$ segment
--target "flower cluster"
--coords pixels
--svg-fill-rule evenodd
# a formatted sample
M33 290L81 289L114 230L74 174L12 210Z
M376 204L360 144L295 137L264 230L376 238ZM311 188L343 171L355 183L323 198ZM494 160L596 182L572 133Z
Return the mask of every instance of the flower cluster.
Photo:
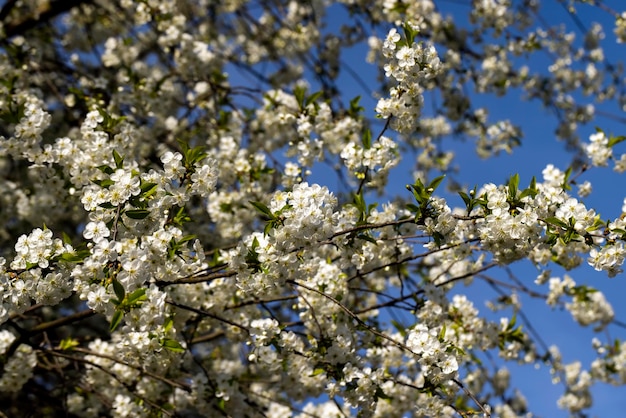
M20 236L15 246L16 255L10 265L6 266L6 260L0 257L0 289L2 289L2 298L0 302L0 321L6 321L9 315L24 312L31 304L31 300L48 305L54 305L71 295L72 281L67 279L65 275L67 271L63 265L56 271L49 271L50 262L74 254L74 250L69 244L65 244L59 239L52 239L52 232L47 229L36 228L31 234ZM24 271L19 276L8 271L9 267L13 271Z
M49 258L54 255L58 255L59 251L63 251L64 247L60 240L53 241L52 236L52 230L36 228L31 234L20 236L15 246L15 250L17 254L11 264L11 269L24 269L29 265L37 265L42 268L48 267L49 263Z
M622 12L622 14L616 16L616 19L614 31L618 43L622 43L626 42L626 12Z
M14 350L11 356L4 362L2 375L0 377L0 392L19 392L26 383L33 375L33 370L37 363L37 357L35 352L29 345L23 344L19 344ZM0 333L0 353L3 353L3 357L7 355L7 352L12 346L17 338L10 331L2 330Z
M403 39L395 28L390 30L384 42L382 55L388 60L384 68L386 77L391 78L398 84L390 89L391 97L387 99L380 99L376 107L376 113L385 119L391 118L391 127L395 130L402 133L410 133L414 131L417 125L423 104L423 93L428 81L435 77L441 72L442 66L436 50L433 45L419 42L415 42L411 39ZM407 24L405 28L410 33L416 34L420 30Z
M507 11L511 6L510 1L506 0L478 0L473 2L474 7L472 11L471 18L479 21L482 27L495 29L498 32L502 32L511 22L512 15Z
M436 329L429 329L425 326L418 324L408 335L406 343L409 348L419 356L421 366L425 377L436 382L455 377L458 367L456 356L452 353L453 347L440 340Z
M324 187L300 183L290 191L277 193L272 197L269 207L260 204L256 205L270 218L266 228L267 234L254 233L233 253L232 267L240 272L236 278L239 288L258 297L269 291L279 291L281 286L287 278L293 277L302 261L302 254L298 257L298 252L310 246L323 241L334 233L333 210L336 204L336 198Z
M375 179L386 179L386 176L376 175L379 173L386 173L400 162L397 157L397 144L387 137L381 136L371 147L367 148L358 147L355 143L349 143L340 154L350 172L355 174L357 178L365 178L371 169ZM375 187L375 182L371 181L369 185Z
M14 129L14 136L4 141L0 149L0 153L5 153L17 157L25 157L34 162L34 156L38 154L41 147L42 133L47 129L51 122L51 115L42 109L42 104L40 100L32 96L27 96L22 103L13 103L11 104L23 108L23 115Z
M591 135L589 139L590 139L590 144L586 146L585 150L588 156L591 160L593 165L598 166L605 166L608 164L608 160L612 157L612 151L609 145L609 138L602 132L598 132Z

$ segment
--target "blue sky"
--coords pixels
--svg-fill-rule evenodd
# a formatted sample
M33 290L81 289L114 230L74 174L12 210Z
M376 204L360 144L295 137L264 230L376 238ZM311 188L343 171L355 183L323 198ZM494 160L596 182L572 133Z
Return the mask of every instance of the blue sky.
M524 187L534 175L541 180L541 171L550 163L565 171L572 157L554 135L557 124L556 118L539 104L523 102L518 91L504 98L491 96L473 97L476 101L490 110L490 121L508 119L524 128L522 143L511 155L503 154L496 158L483 160L478 157L471 141L455 141L447 142L456 153L455 163L461 169L457 179L462 180L470 187L490 182L504 183L509 176L518 172ZM561 350L564 364L579 359L587 370L595 354L591 347L592 332L577 325L568 312L551 310L543 301L522 297L523 311L547 345L557 344ZM520 388L527 398L530 410L542 417L568 417L567 413L557 407L556 401L563 392L562 385L552 385L548 367L543 366L538 369L528 366L506 365L512 373L512 385ZM607 57L612 63L620 62L626 51L626 45L615 44L612 34L614 20L608 14L590 6L582 5L575 22L558 1L545 1L540 13L543 19L551 24L563 24L567 29L575 32L578 40L583 37L576 27L579 23L588 28L593 21L601 22L607 36L603 45ZM624 180L609 168L594 168L580 177L580 181L591 180L594 192L584 202L602 214L603 219L618 217L626 191L622 185ZM612 279L585 264L569 273L578 284L585 284L603 291L613 306L617 319L626 318L626 308L620 300L624 285L622 275ZM626 411L626 400L623 396L623 389L601 384L593 389L594 407L589 411L591 416L606 417L616 416L617 411ZM405 185L412 182L413 161L406 159L393 173L389 185L389 195L406 195ZM356 47L343 57L361 77L375 87L373 67L364 62L365 48ZM456 290L468 295L482 313L492 318L506 314L490 315L485 305L485 299L494 297L495 293L487 286L475 282L473 286ZM345 93L348 99L360 94L367 114L371 117L376 102L344 71L341 86L348 86ZM581 138L586 139L599 125L605 132L617 135L626 134L624 125L606 118L597 118L593 123L579 128ZM545 293L546 288L532 284L538 272L530 263L519 262L510 266L513 273L527 286ZM436 2L440 11L454 16L458 22L466 22L470 8L456 1ZM337 181L326 173L313 175L311 180L326 184L331 188ZM547 71L548 61L540 57L529 62L530 67ZM608 328L611 338L625 339L626 330L612 326ZM623 112L613 105L601 105L601 109L622 116ZM462 206L460 197L447 194L451 206ZM333 18L339 21L348 17L338 11ZM605 3L619 10L619 0ZM564 272L555 267L552 275L562 276ZM502 271L491 275L504 278L506 273ZM616 154L626 151L618 148Z

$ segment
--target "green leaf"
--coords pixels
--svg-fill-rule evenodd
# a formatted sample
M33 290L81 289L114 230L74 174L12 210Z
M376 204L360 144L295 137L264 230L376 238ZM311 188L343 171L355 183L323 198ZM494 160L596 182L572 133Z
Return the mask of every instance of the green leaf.
M67 244L72 245L72 240L70 236L65 232L63 230L62 235L62 240L64 244Z
M470 192L469 194L464 192L458 192L461 197L466 205L467 213L469 216L472 211L476 205L481 203L481 200L475 197L476 196L477 186L474 186L474 187Z
M184 167L189 171L193 172L195 164L203 160L207 155L204 151L204 147L200 146L192 148L190 148L188 143L183 140L179 139L178 142L181 147L183 158L182 162Z
M353 205L358 209L359 213L359 218L356 225L363 225L367 223L367 219L372 210L378 205L374 204L367 205L364 198L362 190L357 194L353 194Z
M513 200L517 198L517 193L519 185L519 174L515 174L509 179L508 186L508 190L509 198Z
M114 331L119 325L123 319L124 313L122 310L116 310L114 314L113 315L110 325L110 331Z
M377 245L378 245L377 241L371 236L369 234L365 233L360 233L356 235L356 238L358 238L374 244Z
M245 258L246 265L255 273L262 271L262 266L259 260L259 255L256 249L261 245L256 237L253 240L251 247L248 248Z
M189 234L191 235L186 235L181 238L177 241L178 244L182 244L193 240L197 238L197 236L193 234Z
M444 175L442 175L436 178L429 184L427 192L431 195L438 187L444 179L446 176Z
M251 169L249 173L250 177L251 180L258 181L267 175L271 175L271 174L275 173L275 169L268 167L258 168L260 167L256 167Z
M172 316L168 316L165 320L163 326L164 333L165 332L167 332L171 330L173 326L174 322L173 318Z
M594 231L599 229L603 227L606 227L607 223L601 219L599 214L594 217L594 222L591 226L586 229L588 231Z
M305 106L305 97L307 89L303 86L301 85L297 85L294 89L293 93L299 106L300 110L303 110Z
M255 201L249 201L249 202L256 210L270 219L274 219L275 217L273 213L271 211L266 205L261 202Z
M446 332L446 326L444 323L438 337L439 341L444 341L445 336Z
M406 45L411 46L414 41L415 37L416 36L418 32L413 29L408 23L403 24L403 29L406 40Z
M315 368L313 372L308 376L310 377L317 376L322 374L326 372L325 371L323 368Z
M430 205L430 200L433 193L445 178L445 174L436 178L429 183L428 187L424 185L420 179L416 179L415 184L406 186L407 190L411 191L419 207L419 211L415 211L415 222L418 223L423 221L423 217L429 216L433 213L433 209Z
M583 302L590 301L589 295L598 292L598 290L594 288L583 285L579 285L572 288L573 289L566 290L566 294L573 296L574 299L579 302Z
M420 211L420 208L416 205L409 203L410 204L406 204L406 208L410 211L415 213Z
M92 180L93 183L103 188L108 188L111 186L115 184L116 183L112 180L108 179L103 179L105 180Z
M119 169L123 168L123 163L124 157L119 154L116 150L113 150L112 152L115 163L117 169Z
M412 185L407 185L406 188L411 191L417 203L421 206L427 203L430 197L424 185L420 179L416 179L415 183Z
M144 182L142 179L141 182L140 187L141 191L141 195L145 198L149 197L155 193L157 189L157 185L156 183L148 182Z
M391 322L391 323L394 327L400 334L402 337L406 337L407 335L407 327L397 321L392 319Z
M62 350L71 350L75 347L79 346L79 342L75 339L68 337L67 337L60 342L59 347Z
M106 174L109 175L113 174L114 172L113 168L107 165L101 165L96 167L97 169ZM110 184L114 184L113 182Z
M620 136L614 137L612 136L609 138L608 147L613 147L613 146L626 140L626 136Z
M133 207L139 209L146 209L148 206L148 204L144 198L140 195L135 195L137 196L131 196L128 201L129 204Z
M556 217L549 217L544 220L545 223L552 225L567 229L568 227L569 229L569 224Z
M145 288L139 288L141 289L137 289L130 294L127 299L127 304L130 305L138 304L140 302L145 301L147 297L145 296L146 290Z
M461 191L457 193L460 195L466 206L467 207L469 208L471 200L470 196L466 193Z
M364 198L361 192L357 194L355 194L353 200L355 205L361 212L365 212L366 210L366 206Z
M113 278L112 283L113 287L115 295L116 295L119 301L123 301L125 297L125 290L123 286L118 280L114 279Z
M357 96L351 100L348 112L349 116L356 118L360 115L359 114L365 110L359 103L361 98L361 96Z
M164 338L161 342L162 347L170 351L178 353L184 353L185 351L184 347L177 341L173 339Z
M9 106L9 109L0 112L0 119L10 124L18 124L23 117L25 113L25 103L19 104L15 110L12 102Z
M449 346L446 350L446 352L453 353L454 353L462 357L463 357L467 354L466 353L463 349L456 346Z
M564 175L564 179L563 182L561 186L563 189L563 190L567 191L571 190L571 185L569 184L569 180L573 171L572 167L571 166L565 171Z
M527 196L529 196L533 199L538 193L538 191L536 185L536 178L533 176L530 183L529 187L521 192L519 199L521 199Z
M82 261L90 255L90 252L87 250L81 250L83 251L66 252L62 253L59 258L61 260L68 262L78 262Z
M189 235L182 237L179 241L172 238L168 244L168 255L171 259L176 255L180 255L183 253L184 245L185 243L191 241L197 237L194 235Z
M391 400L392 398L384 393L384 391L378 386L377 385L375 392L375 394L376 398L386 400Z
M317 100L323 93L323 91L319 91L312 94L306 99L305 106L306 107Z
M232 214L234 213L233 206L231 203L221 202L219 208L220 206L220 211L224 213Z
M170 211L170 213L174 213L174 215L171 219L171 223L175 225L181 226L185 223L191 221L191 219L186 212L186 210L184 206L181 207L176 210L173 210L177 207L175 205Z
M367 129L363 132L362 141L363 146L366 150L370 149L372 145L372 137L371 130Z
M124 212L125 215L130 218L139 220L144 219L152 213L148 210L144 209L131 209L133 210L128 210Z

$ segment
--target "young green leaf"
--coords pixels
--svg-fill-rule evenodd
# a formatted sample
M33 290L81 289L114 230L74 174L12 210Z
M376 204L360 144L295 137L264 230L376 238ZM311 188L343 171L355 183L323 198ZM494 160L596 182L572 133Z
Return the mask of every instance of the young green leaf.
M620 136L614 137L612 136L609 138L608 147L612 147L626 140L626 136Z
M508 189L509 199L514 200L517 198L517 193L519 185L519 174L516 174L510 177L508 184Z
M165 338L161 341L161 346L166 349L173 352L180 353L184 353L185 351L184 347L177 341L173 339Z
M300 110L303 110L305 106L305 97L307 89L303 86L301 85L297 85L294 89L293 93L299 106Z
M75 347L79 346L79 342L77 340L70 337L66 337L68 338L64 338L59 344L59 347L61 350L68 351L72 350Z
M318 98L322 96L323 92L324 91L317 91L319 92L312 93L306 100L304 104L306 108L307 107L312 103L314 103Z
M144 219L149 216L151 212L149 210L143 209L131 209L133 210L128 210L124 212L125 215L130 218L139 220Z
M556 217L549 217L544 220L547 224L567 229L568 227L569 229L569 224Z
M271 211L266 205L261 202L255 201L249 201L249 202L256 210L270 219L274 219L275 217L273 213Z
M116 150L113 150L112 152L115 163L117 169L119 169L123 168L123 163L124 157L119 154Z
M124 311L117 309L114 313L109 327L110 331L113 331L118 327L122 320L124 315Z
M363 147L367 150L371 148L372 144L372 137L371 130L367 129L363 133L362 137L362 141Z
M163 331L166 332L170 331L172 329L174 322L173 318L172 316L168 316L165 320L163 326Z
M438 187L445 178L446 176L444 175L442 175L432 180L429 185L427 190L432 196L432 194Z
M128 305L133 305L138 304L143 301L146 300L146 295L145 297L146 289L144 288L139 288L141 289L137 289L130 294L128 296L127 301L126 301Z
M124 300L125 296L125 290L123 286L118 280L114 279L112 281L114 292L120 302Z
M155 183L149 182L145 182L141 179L140 187L141 191L141 195L145 198L147 198L153 195L157 190L157 184Z

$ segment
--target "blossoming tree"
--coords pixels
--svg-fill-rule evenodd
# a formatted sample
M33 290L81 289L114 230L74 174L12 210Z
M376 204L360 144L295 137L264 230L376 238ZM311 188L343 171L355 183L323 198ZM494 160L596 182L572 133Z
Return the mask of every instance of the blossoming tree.
M511 386L506 364L547 365L563 392L557 404L577 417L592 405L591 388L597 383L626 383L626 345L603 331L622 326L603 293L553 269L599 270L611 277L622 273L626 220L603 218L583 202L591 187L580 176L600 165L626 171L626 154L616 155L613 148L623 140L600 131L582 139L578 129L596 120L596 104L626 102L623 68L604 54L600 41L626 42L626 16L599 0L552 0L569 14L575 32L545 25L539 0L475 0L453 14L446 3L433 0L344 1L80 0L7 0L0 6L0 238L0 409L8 416L133 417L162 416L303 417L520 416L529 412L523 394ZM524 130L508 120L493 121L476 99L518 93L554 113L559 123L555 136L565 141L573 159L570 167L549 166L526 184L513 172L505 184L466 185L453 175L454 136L473 141L483 159L516 149ZM578 324L594 328L596 357L587 370L580 362L564 363L558 347L547 347L524 319L519 294L542 298L549 307L567 310ZM496 321L462 291L474 281L486 282L501 292ZM533 264L537 272L528 280L496 280L492 274L520 260ZM407 190L392 192L388 173L415 163L414 177L405 169ZM577 12L595 7L615 23L607 29L579 18ZM373 109L365 109L341 76L378 97ZM311 179L322 171L339 186L330 188ZM531 64L538 54L549 59L549 70L534 69ZM362 62L346 61L346 53L364 50ZM455 21L460 12L470 19L465 25Z

